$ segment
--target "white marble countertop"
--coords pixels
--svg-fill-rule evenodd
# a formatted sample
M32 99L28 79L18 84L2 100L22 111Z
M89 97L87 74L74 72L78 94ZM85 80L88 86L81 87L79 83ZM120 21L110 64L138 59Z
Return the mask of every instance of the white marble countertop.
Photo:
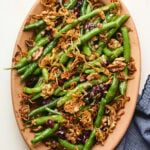
M11 61L13 49L18 32L21 25L25 17L32 6L35 0L0 0L0 19L1 17L0 26L0 92L1 90L0 99L0 142L1 150L28 150L28 148L19 132L15 119L13 112L11 97L10 80L10 72L2 69L11 65ZM141 47L142 61L142 71L140 93L147 78L147 76L150 72L150 51L149 47L150 43L150 21L149 17L150 11L150 0L123 0L126 5L131 13L134 19L137 29L140 40Z

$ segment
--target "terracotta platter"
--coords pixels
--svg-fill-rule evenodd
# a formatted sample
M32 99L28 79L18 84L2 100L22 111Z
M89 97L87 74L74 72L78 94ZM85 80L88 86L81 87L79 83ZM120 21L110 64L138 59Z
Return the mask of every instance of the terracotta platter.
M135 60L137 71L136 71L134 80L129 81L128 84L127 92L127 96L130 96L131 100L126 104L125 109L125 113L121 118L121 119L117 124L117 125L112 134L109 135L103 146L98 145L93 147L93 150L100 150L98 149L105 150L111 150L115 148L118 143L119 143L126 131L129 125L133 115L135 109L139 88L140 79L141 65L141 58L139 42L135 26L132 17L130 17L126 24L132 31L131 33L130 31L131 51L131 55ZM47 148L41 143L39 143L34 146L33 146L30 141L34 136L30 131L29 129L23 130L23 124L21 119L19 116L19 111L21 98L20 96L22 92L23 88L23 84L20 83L20 78L15 70L12 70L11 75L11 81L12 99L13 103L14 111L19 128L22 135L29 148L33 150L44 150ZM17 46L18 44L22 49L26 49L24 42L27 39L32 36L32 32L23 32L23 28L28 18L31 14L37 14L41 12L43 8L40 4L39 0L36 1L36 2L27 16L19 32L17 40L15 46L13 56L14 57L18 49ZM121 8L122 6L122 14L130 14L124 4L122 3ZM101 0L102 2L106 4L110 3L110 0ZM12 65L14 65L13 62Z

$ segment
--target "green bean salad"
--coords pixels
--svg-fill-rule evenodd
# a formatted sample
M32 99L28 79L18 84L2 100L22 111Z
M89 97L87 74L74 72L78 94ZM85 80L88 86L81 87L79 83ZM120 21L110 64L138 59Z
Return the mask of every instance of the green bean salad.
M33 31L34 37L26 40L25 43L28 50L15 55L16 64L11 68L16 70L21 77L21 82L25 82L24 86L20 110L20 115L25 127L30 129L35 136L31 141L33 145L39 142L43 142L48 149L53 150L90 150L96 144L105 144L104 142L116 126L117 122L123 113L122 109L124 108L125 103L131 99L126 95L127 80L132 79L136 68L134 64L134 60L130 55L130 42L128 28L124 23L128 20L130 15L120 15L121 7L119 2L115 2L105 5L97 0L41 0L41 4L45 9L39 14L33 15L31 20L24 28L24 32Z

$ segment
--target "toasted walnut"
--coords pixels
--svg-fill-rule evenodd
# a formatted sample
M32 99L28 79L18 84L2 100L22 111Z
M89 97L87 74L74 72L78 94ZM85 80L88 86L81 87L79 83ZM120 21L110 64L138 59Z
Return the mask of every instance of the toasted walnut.
M55 87L54 87L50 84L45 84L42 89L42 91L41 96L45 99L52 95L54 92Z
M133 73L137 70L136 69L134 62L130 62L128 66L129 73L130 75L135 74Z
M117 77L120 82L122 82L126 80L124 72L123 72L119 73L119 75Z
M85 130L92 130L93 128L93 120L91 114L88 110L83 110L85 111L82 111L77 114L81 123Z
M108 48L113 49L115 49L121 47L121 45L119 41L115 39L111 39L108 44Z
M44 47L43 49L43 47L39 47L37 51L36 51L32 54L33 60L34 61L35 61L42 55Z
M98 73L91 73L91 74L87 76L87 80L90 81L95 79L99 79L100 78L100 74Z
M85 104L82 100L74 98L73 99L68 101L68 102L65 103L64 108L65 112L67 112L71 114L73 114L79 111L82 105L83 107Z
M112 72L119 72L123 70L125 68L126 64L127 63L122 62L124 61L124 58L122 57L118 58L117 58L113 61L114 62L110 64L106 67Z

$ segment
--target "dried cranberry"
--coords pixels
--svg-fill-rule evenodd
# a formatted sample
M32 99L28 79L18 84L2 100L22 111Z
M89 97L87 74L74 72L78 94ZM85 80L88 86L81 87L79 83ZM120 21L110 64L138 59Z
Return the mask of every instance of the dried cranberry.
M85 30L89 28L88 23L86 20L83 24L83 29Z
M92 98L90 93L89 93L84 97L83 101L87 104L89 105L90 104L94 101L93 96Z
M73 10L73 11L77 17L78 16L80 15L80 9L77 7L76 6Z
M58 83L60 86L64 85L64 80L62 79L58 79Z
M61 29L65 27L67 24L63 24L61 27Z
M93 85L92 91L94 94L98 94L101 90L99 86L100 85L95 85L94 87Z
M61 127L55 134L57 136L63 139L65 139L66 129Z
M82 74L80 78L80 82L82 82L86 81L87 75L88 74Z
M62 3L63 5L64 1L65 0L56 0L56 3Z
M83 2L84 1L80 0L77 2L77 6L75 7L81 7L83 3Z
M80 144L85 144L90 135L89 132L85 132L85 133L81 135L78 137L77 138L77 143Z
M95 24L89 24L88 27L91 31L93 29L97 27L96 26Z
M42 36L48 36L49 40L53 40L54 36L53 38L52 31L50 30L44 30L43 32L42 30L42 34L41 32Z
M26 86L29 87L33 87L37 82L39 77L37 76L32 76L32 75L28 77L25 81Z
M42 98L40 98L37 100L39 104L39 105L43 106L50 103L52 100L53 99L49 98L45 99L41 97Z
M53 120L49 119L48 121L47 119L46 126L49 128L54 128L54 124L55 125Z
M103 84L100 84L99 86L101 90L101 91L105 91L107 88L108 87Z
M61 18L63 17L58 17L60 18L57 18L55 22L55 26L57 26L61 24L63 19Z

